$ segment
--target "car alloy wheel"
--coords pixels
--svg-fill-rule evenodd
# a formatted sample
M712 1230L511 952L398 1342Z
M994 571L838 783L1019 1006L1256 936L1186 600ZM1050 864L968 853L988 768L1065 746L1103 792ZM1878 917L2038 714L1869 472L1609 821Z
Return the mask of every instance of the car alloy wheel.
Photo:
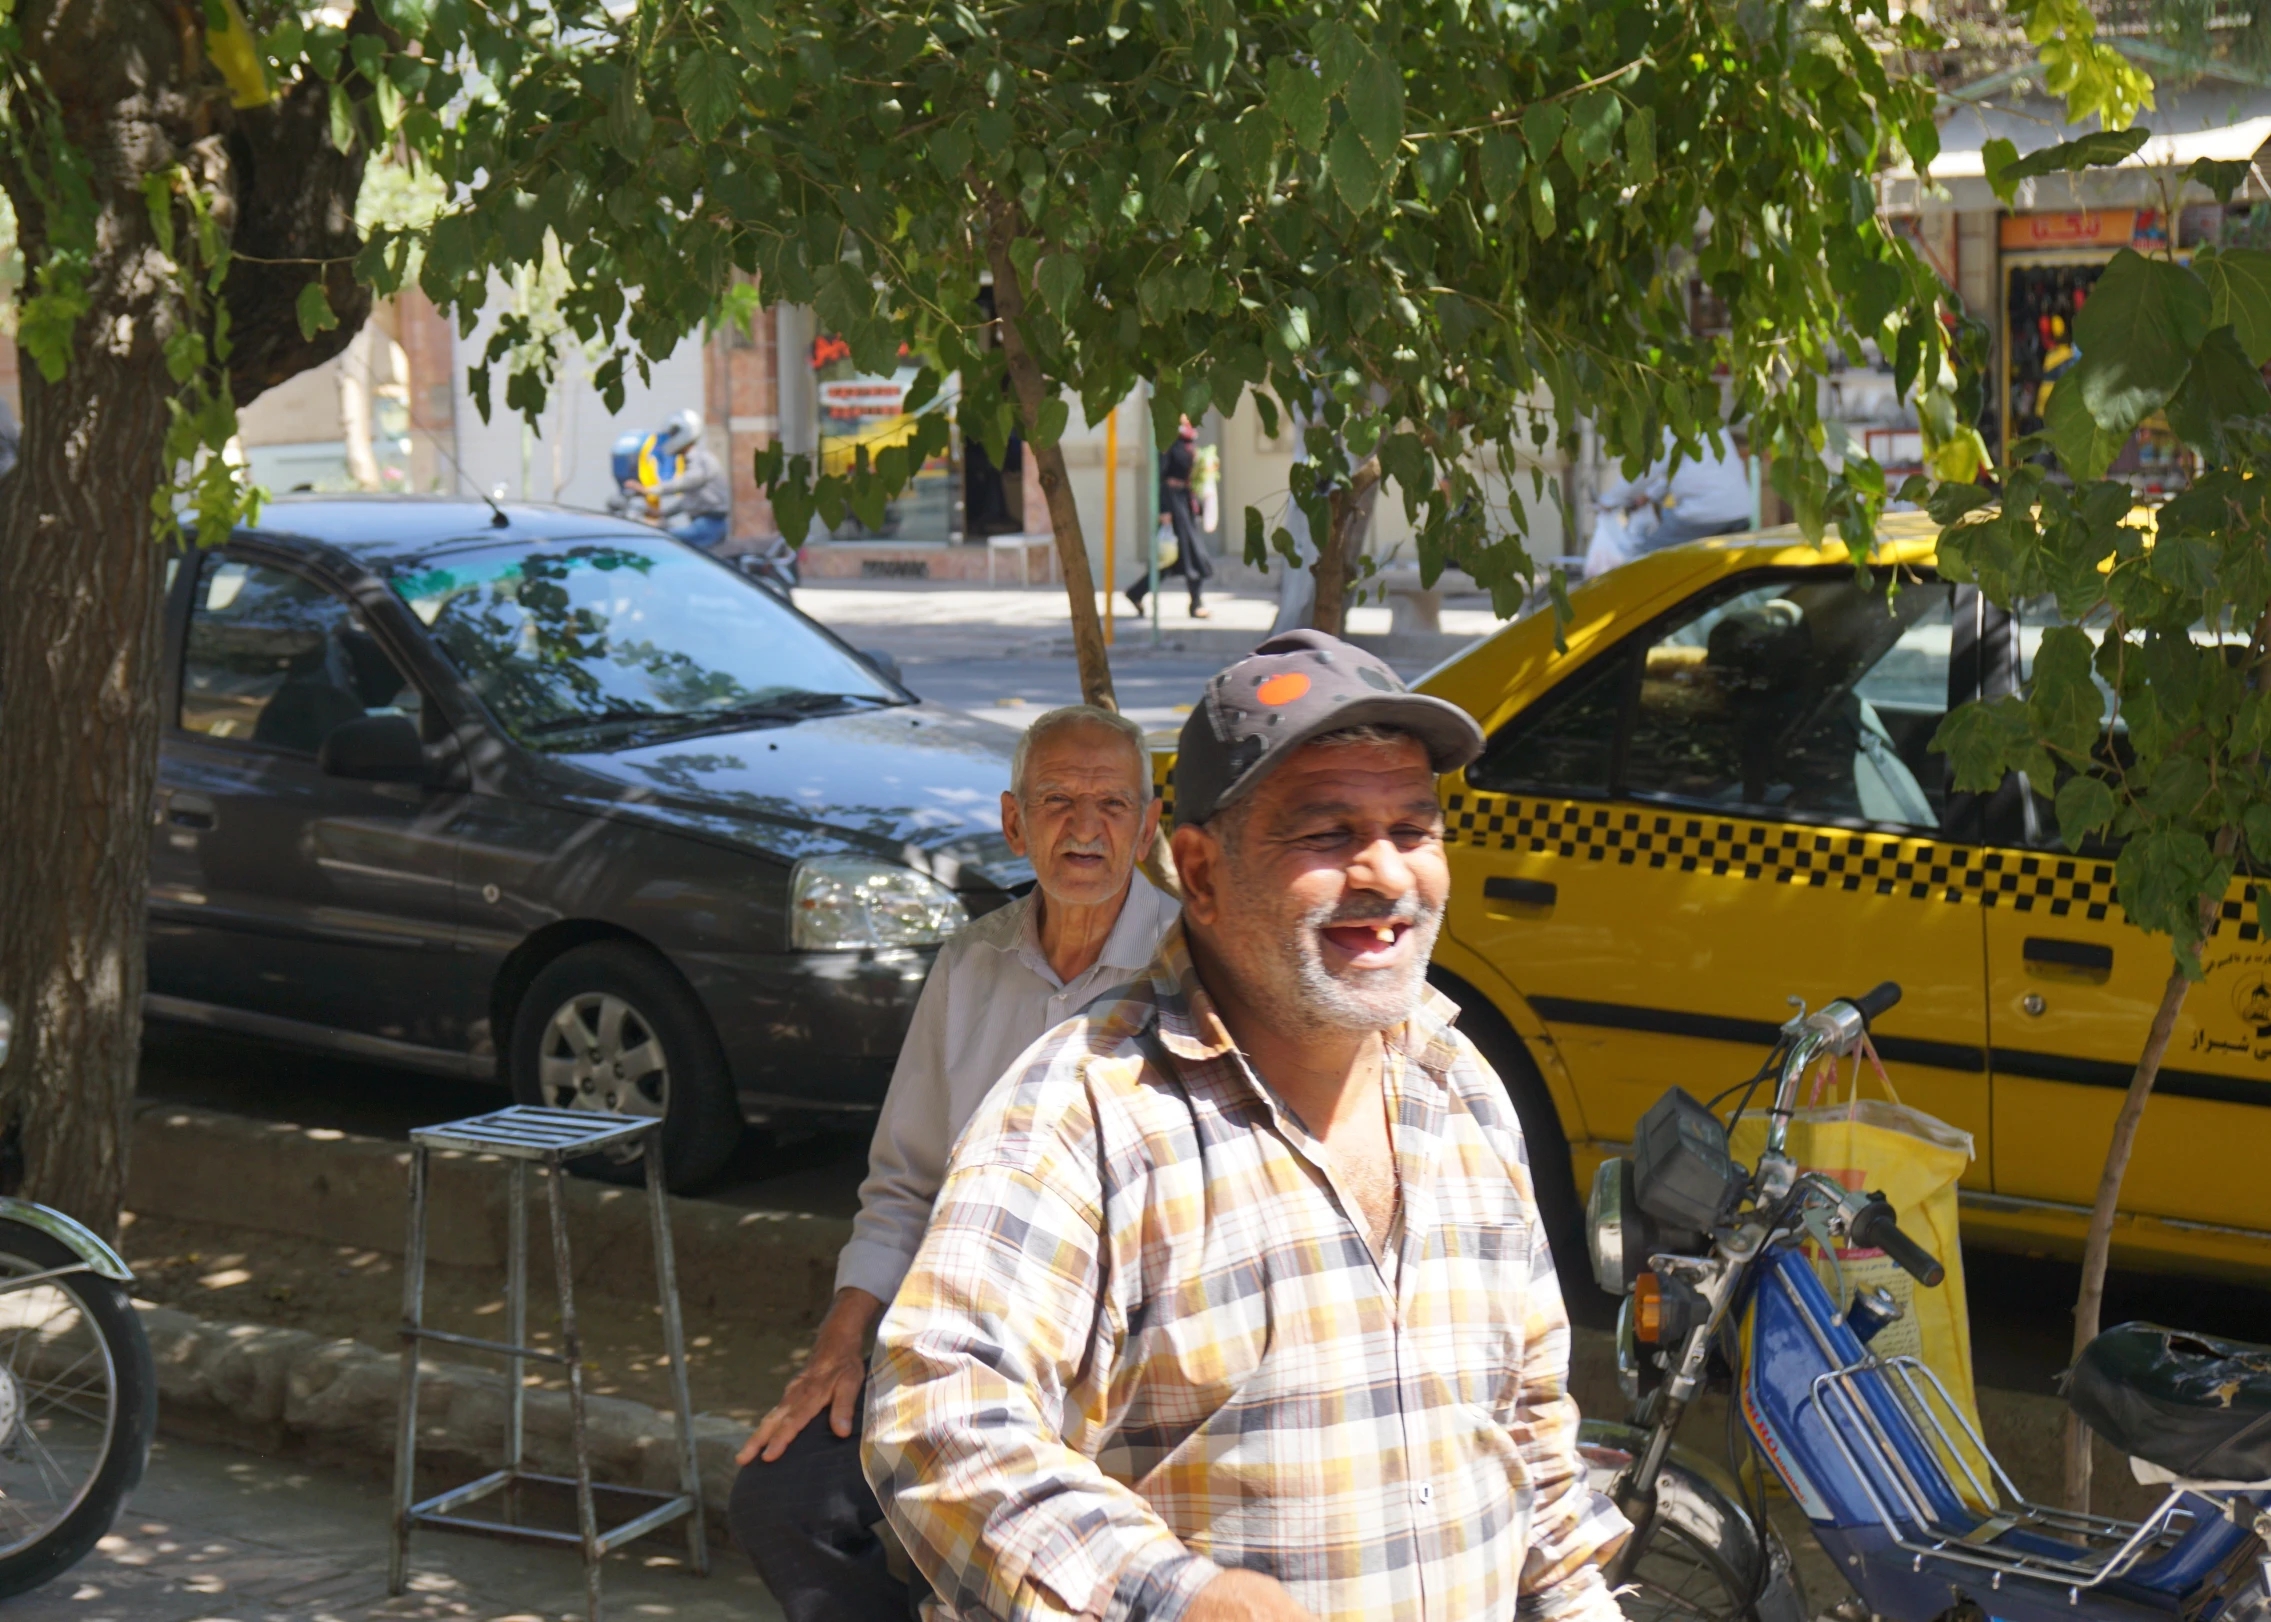
M669 1062L660 1037L647 1019L625 999L610 992L593 991L577 994L557 1008L545 1026L538 1061L539 1082L546 1102L554 1107L658 1118L667 1115L669 1103Z

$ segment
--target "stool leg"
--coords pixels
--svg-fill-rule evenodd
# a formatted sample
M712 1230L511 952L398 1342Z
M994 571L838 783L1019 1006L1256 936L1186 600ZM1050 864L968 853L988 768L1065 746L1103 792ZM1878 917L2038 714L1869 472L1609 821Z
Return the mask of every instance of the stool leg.
M517 1347L527 1345L528 1246L527 1217L529 1164L518 1158L510 1163L508 1196L507 1321L506 1341ZM513 1473L506 1488L506 1519L514 1525L520 1522L521 1497L519 1476L525 1457L525 1361L516 1355L507 1359L507 1375L510 1385L504 1449L506 1468Z
M681 1490L688 1499L688 1534L690 1565L695 1575L708 1576L709 1558L698 1450L692 1426L693 1414L668 1204L668 1194L663 1179L659 1128L647 1136L644 1152L666 1352L671 1364L672 1387L680 1441Z
M586 1570L588 1622L602 1622L601 1580L602 1567L588 1447L581 1349L573 1300L572 1265L566 1221L565 1168L559 1159L548 1159L552 1237L562 1329L562 1347L568 1374L579 1527Z
M389 1566L389 1594L399 1595L406 1589L411 1510L415 1500L415 1476L420 1340L415 1331L423 1327L422 1316L428 1194L428 1150L415 1146L411 1155L409 1229L404 1262L404 1301L396 1469Z

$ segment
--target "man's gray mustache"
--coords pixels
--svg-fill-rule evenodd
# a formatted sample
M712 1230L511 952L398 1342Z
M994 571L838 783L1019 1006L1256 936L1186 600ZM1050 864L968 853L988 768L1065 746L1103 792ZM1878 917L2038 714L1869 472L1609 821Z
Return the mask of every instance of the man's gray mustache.
M1408 893L1394 904L1385 908L1375 899L1356 897L1347 898L1329 908L1321 908L1307 920L1313 927L1322 928L1345 925L1416 924L1433 915L1437 909L1423 905L1416 894Z

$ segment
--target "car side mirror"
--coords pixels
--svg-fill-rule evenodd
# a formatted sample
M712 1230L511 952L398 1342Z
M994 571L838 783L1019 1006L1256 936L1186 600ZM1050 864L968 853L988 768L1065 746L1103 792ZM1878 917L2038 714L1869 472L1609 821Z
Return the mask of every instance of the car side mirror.
M328 775L361 780L404 782L423 782L431 770L415 722L402 715L372 715L340 724L324 737L318 752L319 770Z

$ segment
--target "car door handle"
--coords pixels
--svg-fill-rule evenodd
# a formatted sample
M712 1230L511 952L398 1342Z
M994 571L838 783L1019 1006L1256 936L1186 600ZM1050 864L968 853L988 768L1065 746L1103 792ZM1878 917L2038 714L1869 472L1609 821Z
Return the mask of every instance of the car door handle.
M1552 907L1557 899L1557 886L1552 882L1491 875L1484 880L1483 892L1486 899L1507 901L1526 906Z
M2110 946L2048 937L2026 937L2023 942L2022 955L2025 963L2108 973L2113 967L2113 951Z
M194 830L210 830L216 826L216 810L213 800L201 795L177 792L167 797L167 821L173 825Z

